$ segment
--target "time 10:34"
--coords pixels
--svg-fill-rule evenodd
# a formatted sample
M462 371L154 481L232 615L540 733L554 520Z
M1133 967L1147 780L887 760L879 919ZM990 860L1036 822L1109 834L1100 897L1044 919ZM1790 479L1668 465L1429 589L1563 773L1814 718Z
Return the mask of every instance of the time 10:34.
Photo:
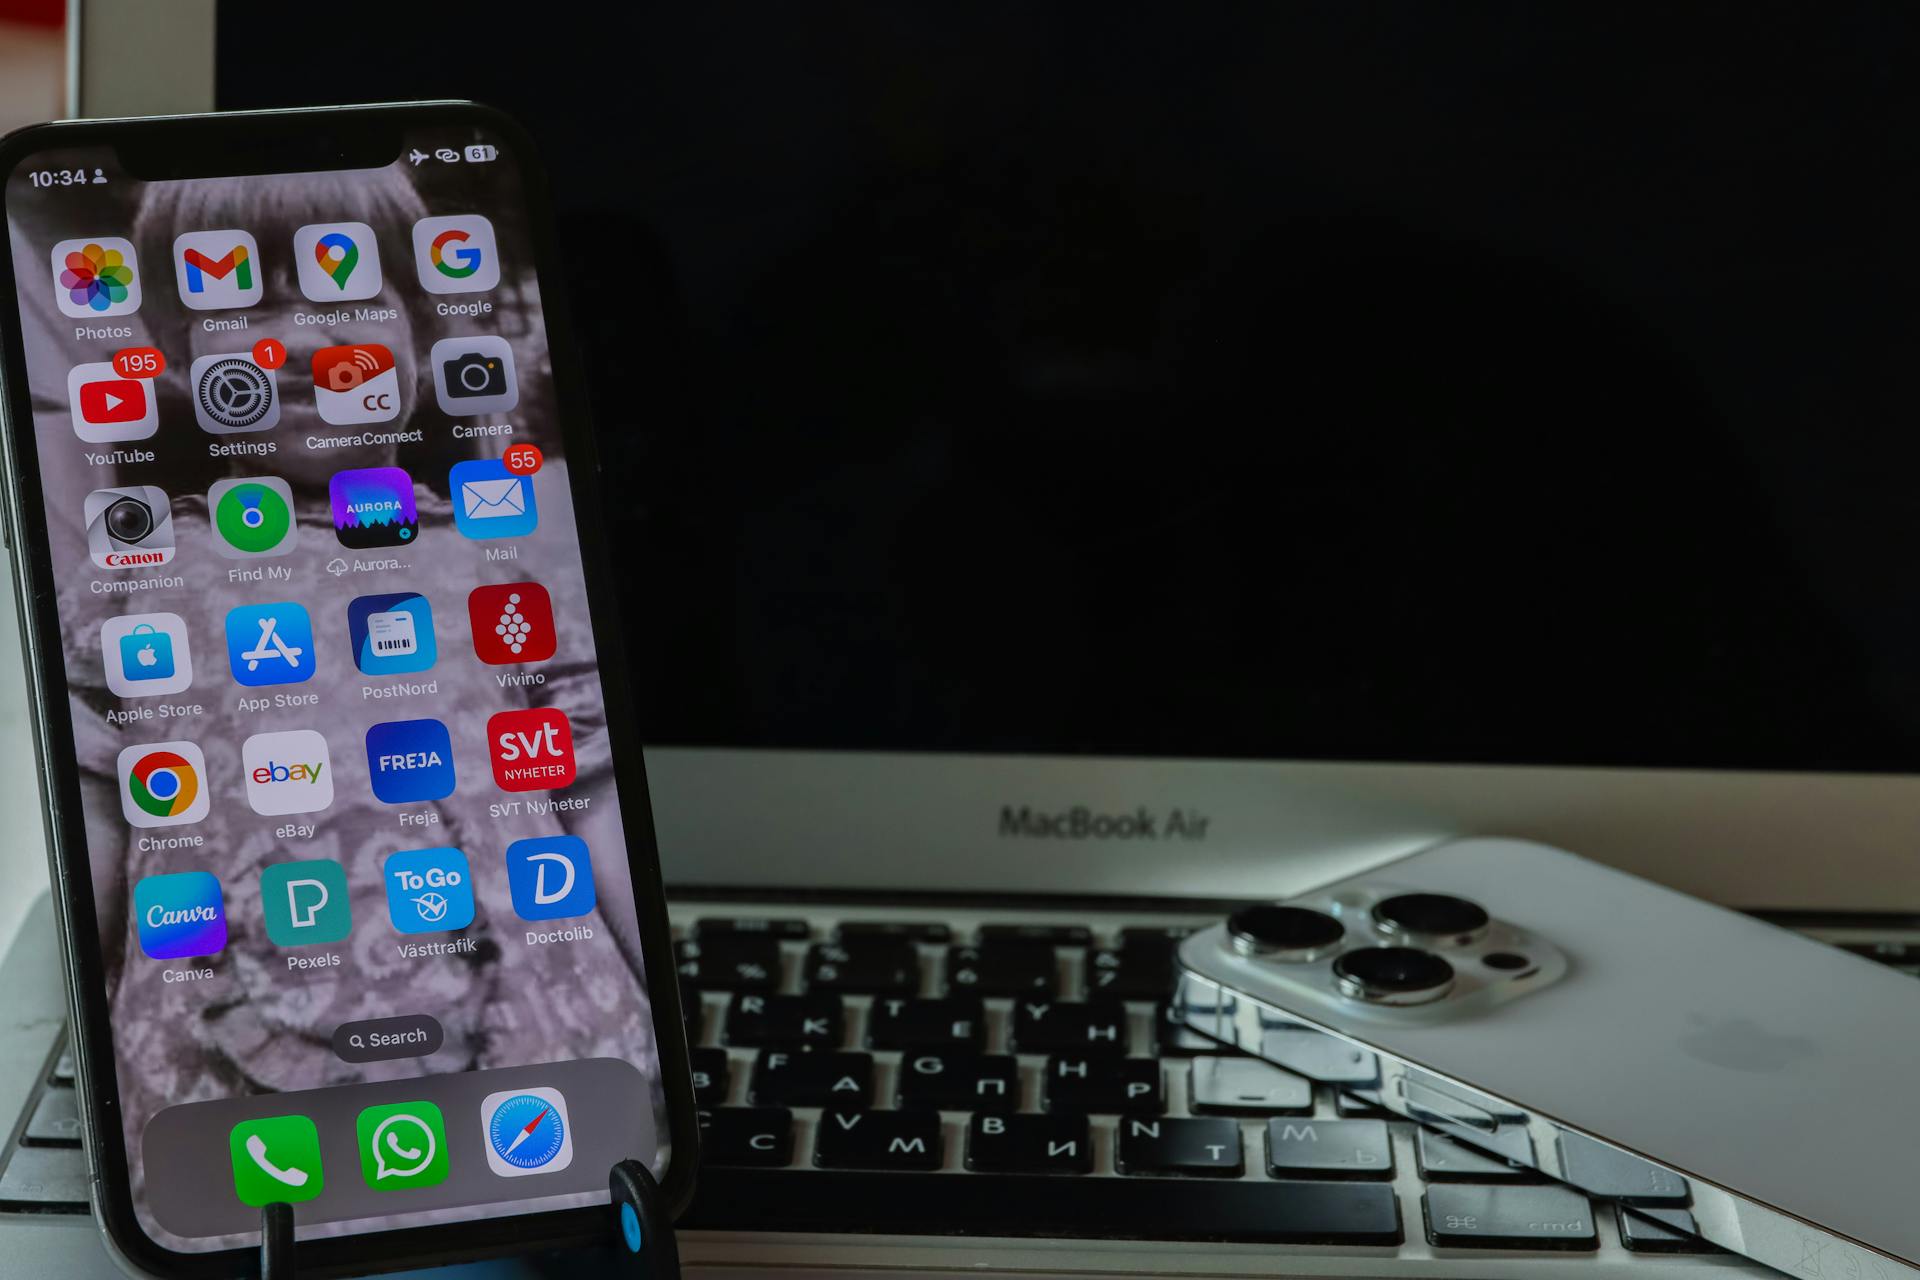
M95 168L90 175L83 167L75 169L39 170L31 171L28 176L32 186L36 188L64 187L107 182L102 169Z

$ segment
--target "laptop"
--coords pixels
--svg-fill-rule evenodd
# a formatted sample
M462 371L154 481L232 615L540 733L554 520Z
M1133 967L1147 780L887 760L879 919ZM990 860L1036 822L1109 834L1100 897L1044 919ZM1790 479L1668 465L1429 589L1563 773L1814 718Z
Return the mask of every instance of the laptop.
M661 7L541 25L516 5L464 5L457 21L350 3L330 8L325 49L291 9L115 1L84 5L76 27L77 109L92 114L471 95L522 117L546 150L614 488L654 794L707 1125L700 1193L683 1227L683 1258L719 1271L1495 1277L1758 1274L1661 1220L1596 1204L1192 1035L1166 1017L1173 941L1239 902L1290 894L1459 834L1530 836L1920 970L1920 892L1907 837L1920 813L1920 689L1910 660L1907 453L1890 221L1881 31L1827 14L1731 27L1705 14L1665 15L1656 34L1598 9L1489 14L1422 6L1132 13L1104 7ZM0 975L0 1250L56 1275L107 1274L86 1210L45 902L22 909ZM471 1268L475 1275L593 1274L591 1257L557 1256Z

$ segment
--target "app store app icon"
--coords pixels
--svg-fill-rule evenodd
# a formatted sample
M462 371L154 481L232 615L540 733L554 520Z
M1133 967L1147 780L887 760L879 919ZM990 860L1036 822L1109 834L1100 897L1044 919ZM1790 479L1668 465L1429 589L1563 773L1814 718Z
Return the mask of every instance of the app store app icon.
M308 611L297 602L287 601L235 608L226 616L225 635L231 672L236 682L249 687L304 682L312 678L315 668L313 629Z

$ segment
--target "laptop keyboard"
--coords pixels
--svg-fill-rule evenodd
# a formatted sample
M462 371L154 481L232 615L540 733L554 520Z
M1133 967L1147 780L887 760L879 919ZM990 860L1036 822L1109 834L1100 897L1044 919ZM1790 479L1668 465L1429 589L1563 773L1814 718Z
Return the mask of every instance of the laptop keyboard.
M1360 1100L1219 1046L1169 1020L1176 941L1214 916L1126 913L1085 925L1009 910L962 912L807 904L805 912L676 905L676 949L704 1136L699 1193L683 1224L687 1231L1239 1242L1437 1258L1460 1252L1605 1257L1718 1253L1688 1236L1685 1204L1617 1210L1373 1109ZM86 1213L86 1181L69 1056L59 1053L16 1130L0 1175L0 1213ZM1920 974L1920 945L1841 928L1810 930L1877 960ZM1745 1266L1724 1254L1698 1262Z

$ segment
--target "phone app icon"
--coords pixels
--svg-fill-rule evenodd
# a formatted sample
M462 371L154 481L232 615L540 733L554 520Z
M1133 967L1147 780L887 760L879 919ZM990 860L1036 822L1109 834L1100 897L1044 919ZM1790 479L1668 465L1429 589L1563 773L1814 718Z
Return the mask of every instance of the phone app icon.
M142 296L136 252L130 240L113 237L89 237L61 241L52 248L51 263L57 302L62 313L70 318L89 319L130 314L139 308Z
M307 1116L293 1115L245 1121L235 1126L230 1133L230 1153L235 1194L244 1205L257 1208L276 1202L297 1203L314 1199L323 1192L324 1177L317 1126Z
M207 494L215 535L215 550L229 558L285 555L293 549L296 529L291 490L286 481L273 477L217 480Z
M367 1186L380 1191L435 1186L447 1180L449 1169L443 1116L438 1107L427 1101L371 1106L358 1114L356 1129L363 1178Z
M397 804L437 800L452 794L456 785L450 734L444 723L433 718L378 723L368 728L365 738L371 786L377 798L386 803Z
M534 921L572 918L589 914L596 905L595 881L587 843L578 837L565 835L524 839L510 844L505 854L513 908L523 920Z
M576 767L570 724L565 714L554 708L533 708L500 712L489 718L487 730L493 771L497 784L503 789L513 791L556 789L571 785L575 781Z
M263 281L258 265L258 245L249 233L239 230L213 230L182 233L174 240L173 253L180 299L190 308L201 310L225 309L255 305L261 301Z
M515 475L498 459L478 459L458 463L451 469L450 486L457 529L465 536L478 540L518 537L532 533L538 527L538 510L532 476Z
M109 362L77 364L69 373L68 384L71 418L77 436L88 443L109 443L143 439L155 434L158 424L157 407L147 380L123 378Z
M417 221L413 228L413 247L420 284L429 293L446 294L487 291L499 285L500 265L492 223L479 214L430 217Z
M350 604L348 613L350 644L359 671L370 676L400 675L427 670L437 662L437 649L431 608L426 598L416 592L356 597Z
M225 631L231 674L238 683L249 687L302 682L311 679L315 669L313 629L308 611L297 602L287 601L232 608L226 616Z
M315 859L267 866L261 873L262 902L268 938L275 946L286 947L327 944L343 941L351 931L350 894L345 870L339 862L329 859Z
M562 1171L570 1165L573 1153L566 1100L557 1089L537 1087L491 1094L482 1101L481 1114L488 1166L497 1176L514 1177Z
M317 409L322 420L332 425L352 425L390 421L399 414L400 392L395 360L390 349L378 342L321 348L312 357L312 375Z
M294 234L293 249L299 286L305 298L324 303L359 300L377 296L383 284L378 244L370 226L359 222L309 224L298 229Z
M250 736L243 744L243 768L250 807L258 814L272 816L312 812L327 808L334 799L334 784L327 741L319 731L303 729L261 733Z
M397 931L410 934L459 930L473 922L474 900L469 864L463 850L452 847L400 851L388 857L383 868L391 923Z
M468 416L509 411L517 405L518 387L511 345L503 338L484 334L438 340L429 351L438 405L448 416Z
M547 589L537 583L529 581L479 586L470 593L468 601L470 623L476 655L485 663L497 665L542 661L552 657L556 649L556 633L551 602Z
M397 467L378 467L340 471L329 480L329 495L336 535L341 544L353 549L409 545L418 535L418 517L413 483L407 472Z
M90 556L97 567L118 569L162 565L172 560L176 550L168 494L154 486L126 486L92 491L84 502L83 510Z
M100 627L104 669L110 691L122 697L144 697L181 692L192 684L192 664L186 624L179 615L166 613L124 615L106 620Z
M126 747L118 755L116 766L124 818L133 826L149 828L189 824L206 818L209 808L204 757L196 744L184 740Z
M134 907L141 950L150 958L159 960L211 956L223 950L227 941L227 927L220 881L210 872L200 871L147 876L135 884Z
M269 430L277 425L281 416L276 373L259 365L249 353L227 353L201 356L193 361L188 372L196 419L201 429L213 434L238 434Z

